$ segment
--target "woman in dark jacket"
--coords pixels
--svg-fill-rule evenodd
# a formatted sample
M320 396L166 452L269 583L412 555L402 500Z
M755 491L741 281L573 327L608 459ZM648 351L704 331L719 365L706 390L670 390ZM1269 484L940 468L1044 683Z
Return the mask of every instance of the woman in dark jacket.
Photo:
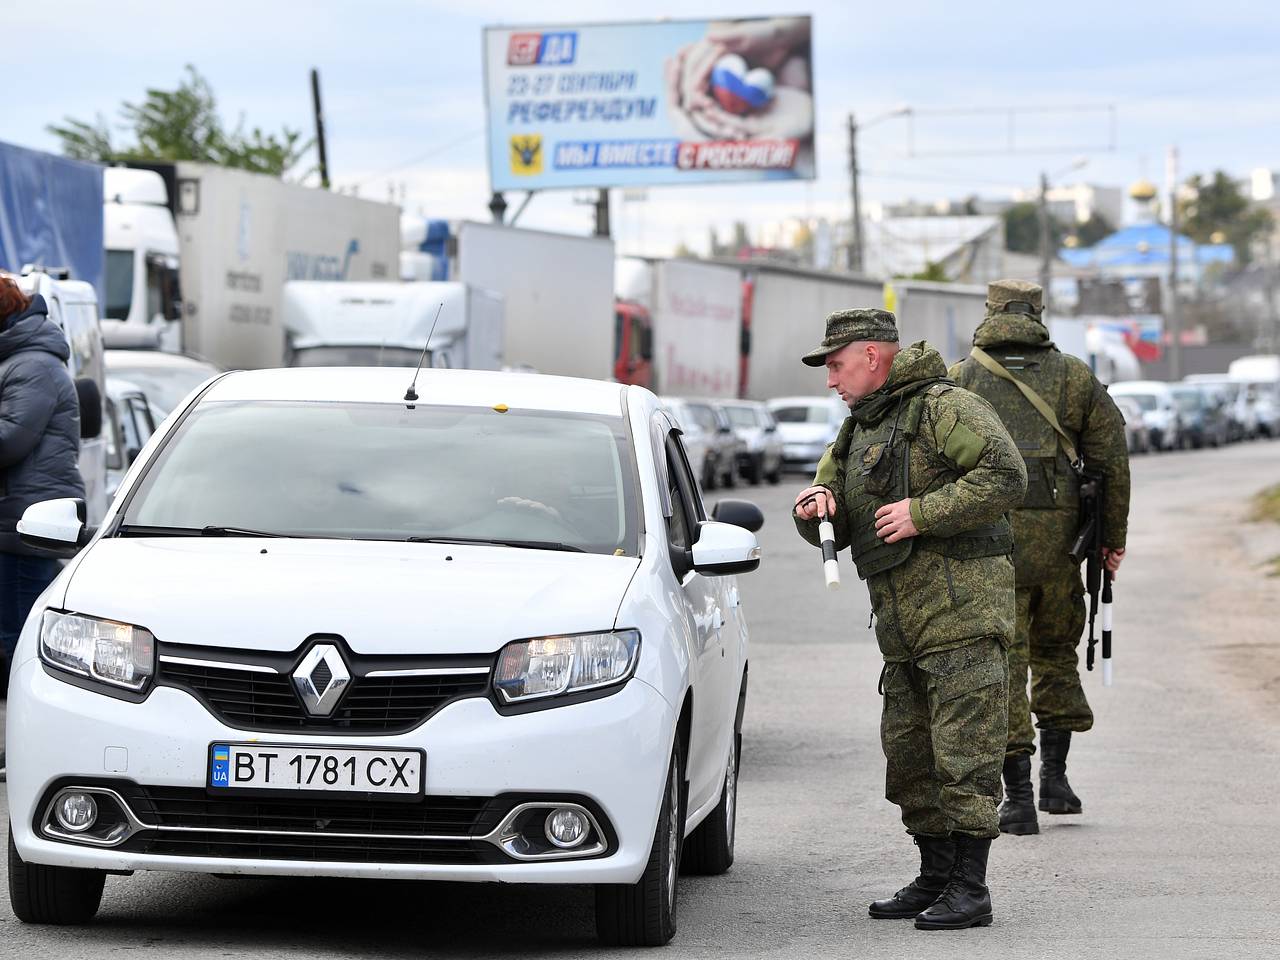
M47 306L42 296L27 297L10 277L0 275L0 652L3 656L0 685L7 693L9 662L25 621L36 599L60 572L59 562L23 546L15 527L27 507L39 501L58 498L84 498L85 490L78 466L80 419L76 390L66 366L70 351L62 331L49 319Z

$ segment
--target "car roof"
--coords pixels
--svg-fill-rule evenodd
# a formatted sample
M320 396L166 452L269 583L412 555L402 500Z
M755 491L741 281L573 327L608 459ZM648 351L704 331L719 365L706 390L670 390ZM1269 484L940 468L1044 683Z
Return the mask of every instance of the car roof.
M790 396L773 398L767 401L768 407L793 405L797 406L824 405L829 405L833 402L840 402L838 397L834 395L806 395L802 396Z
M137 368L181 368L200 367L215 370L219 369L216 365L209 361L187 355L154 350L107 349L104 353L104 359L109 364L113 362Z
M610 382L545 375L490 371L423 369L416 378L417 403L423 405L492 407L503 403L513 409L536 409L613 416L622 416L624 385ZM201 401L289 401L405 404L405 394L414 376L413 368L383 367L308 367L241 371L226 374L215 381Z
M1161 381L1123 381L1109 385L1108 390L1112 392L1120 391L1122 393L1158 393L1171 389L1172 384Z

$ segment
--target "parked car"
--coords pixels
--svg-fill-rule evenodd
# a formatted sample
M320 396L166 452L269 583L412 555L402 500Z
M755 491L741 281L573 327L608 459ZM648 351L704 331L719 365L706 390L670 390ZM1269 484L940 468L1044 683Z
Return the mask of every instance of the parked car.
M763 478L771 484L779 484L781 477L783 447L782 440L777 431L777 423L765 405L759 401L738 400L734 401L719 401L717 405L727 417L734 432L746 449L738 454L738 472L749 484L759 484Z
M1125 419L1125 429L1127 450L1130 454L1151 452L1152 447L1150 433L1145 423L1141 405L1136 397L1130 396L1118 396L1113 398Z
M776 398L766 403L778 424L778 431L783 443L783 469L812 474L827 446L834 441L842 423L848 415L848 408L836 395L822 396L797 396Z
M1268 381L1243 381L1246 392L1246 398L1252 409L1257 422L1260 435L1273 439L1280 436L1280 383Z
M1109 385L1108 390L1113 398L1132 397L1141 408L1144 422L1148 429L1153 449L1158 451L1179 449L1184 445L1183 418L1169 384L1161 381L1125 381Z
M135 350L109 349L104 353L107 373L135 384L145 393L152 407L156 422L162 421L195 389L221 372L220 368L206 360L191 355L162 352L158 350Z
M663 398L663 403L669 405L678 404L683 413L676 416L681 425L696 424L707 440L709 446L707 471L702 478L703 489L710 490L722 485L728 489L736 486L739 474L737 464L742 443L733 432L726 416L718 410L713 402L705 399L687 398Z
M107 498L113 498L125 474L155 430L155 421L151 407L144 392L136 384L114 377L106 377L107 440Z
M1180 383L1170 386L1184 425L1184 443L1196 449L1206 446L1218 447L1228 443L1229 426L1225 400L1218 393L1201 385Z
M1226 374L1216 375L1197 374L1184 377L1185 382L1214 389L1223 395L1229 419L1231 440L1252 439L1261 433L1257 405L1249 399L1248 384L1230 379Z
M659 399L666 410L671 414L682 431L684 444L691 468L703 489L713 489L720 471L718 464L722 442L717 435L718 427L713 412L709 410L704 414L693 412L681 398L663 397Z
M738 772L748 664L748 634L735 576L758 567L761 512L750 502L722 501L707 514L674 421L649 391L620 384L478 371L423 370L406 394L412 370L296 368L227 373L173 411L126 477L100 530L86 529L77 500L50 500L28 508L18 527L26 542L77 556L42 597L21 634L10 685L8 720L9 889L12 911L25 922L86 922L97 912L106 872L153 870L225 874L400 878L594 885L598 934L606 943L658 945L675 933L678 873L722 873L733 864Z

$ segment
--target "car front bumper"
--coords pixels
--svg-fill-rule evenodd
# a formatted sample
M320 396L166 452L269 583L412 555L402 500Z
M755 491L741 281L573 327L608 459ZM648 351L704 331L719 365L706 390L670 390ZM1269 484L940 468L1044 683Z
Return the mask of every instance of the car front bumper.
M675 728L674 710L655 689L634 677L614 695L591 701L516 715L501 715L489 700L477 697L448 703L416 729L392 736L354 736L247 732L224 726L192 696L176 688L155 687L144 703L128 703L65 683L32 658L15 669L11 680L7 735L8 789L12 833L19 854L28 862L119 871L148 869L229 874L302 875L552 883L633 883L639 878L649 855ZM465 830L459 838L484 851L483 862L384 862L346 857L327 860L312 850L305 859L290 859L274 852L270 856L161 854L131 849L131 843L104 848L51 839L40 830L52 786L82 781L86 786L120 784L226 799L205 790L211 742L246 742L420 748L425 751L427 797L503 798L515 794L522 800L580 798L602 819L608 848L590 859L520 861ZM303 794L298 800L323 802L327 795ZM155 818L135 809L138 818L151 824ZM308 827L307 838L329 841Z

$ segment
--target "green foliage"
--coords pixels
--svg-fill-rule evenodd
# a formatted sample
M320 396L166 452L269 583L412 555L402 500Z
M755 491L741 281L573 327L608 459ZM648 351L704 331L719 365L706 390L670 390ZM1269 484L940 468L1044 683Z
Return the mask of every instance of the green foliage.
M1013 205L1004 211L1003 218L1005 223L1006 249L1014 252L1027 253L1040 253L1040 237L1039 206L1033 202L1022 202ZM1062 223L1051 215L1049 219L1050 247L1051 251L1056 251L1060 246L1067 232Z
M1209 180L1199 174L1192 176L1186 183L1194 190L1194 196L1179 201L1179 224L1181 231L1200 243L1211 243L1215 232L1221 232L1234 248L1237 261L1244 265L1250 262L1252 241L1271 227L1273 219L1268 211L1253 207L1235 180L1219 169Z
M950 282L951 278L946 273L942 263L927 260L925 269L909 275L897 275L897 278L904 279L935 282Z
M1091 247L1106 237L1115 232L1115 228L1106 217L1095 211L1090 216L1088 220L1078 226L1075 231L1080 247Z
M1255 521L1267 521L1280 523L1280 484L1265 489L1254 496L1251 519Z
M63 152L74 158L108 163L135 160L170 161L187 160L211 163L280 177L295 167L312 142L301 142L301 132L284 127L279 134L265 133L256 126L246 135L243 118L234 130L227 130L217 112L215 96L207 80L191 65L186 66L186 75L175 90L149 88L142 103L124 102L120 109L123 127L133 133L136 143L114 146L110 129L100 114L93 124L67 117L62 126L50 125L47 130L61 139Z

